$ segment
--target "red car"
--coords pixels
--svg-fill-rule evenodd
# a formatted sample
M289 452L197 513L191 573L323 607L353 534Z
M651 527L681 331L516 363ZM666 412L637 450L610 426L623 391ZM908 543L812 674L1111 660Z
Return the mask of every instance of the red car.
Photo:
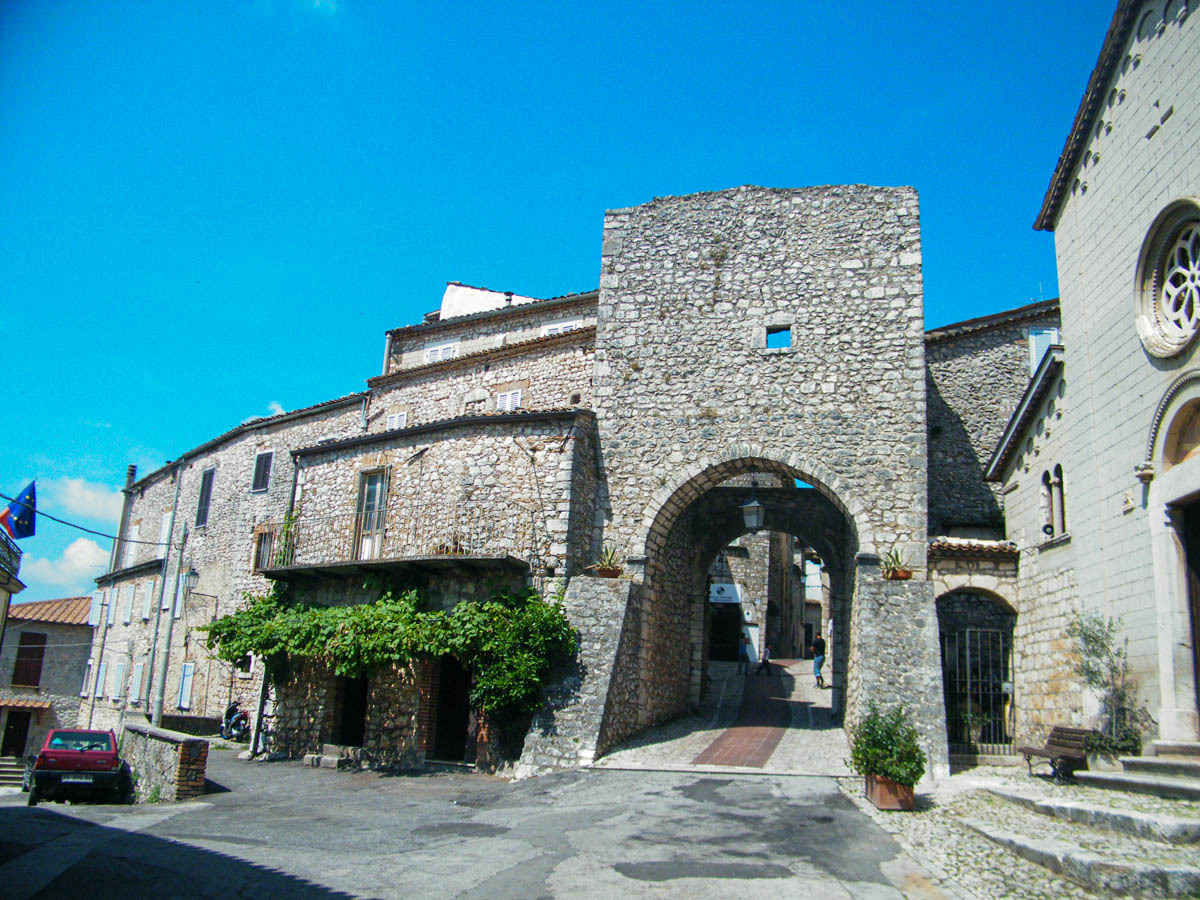
M124 800L132 795L132 781L129 769L120 759L113 731L73 729L53 729L49 733L41 750L35 760L26 770L25 786L29 789L28 805L33 806L41 800L57 800L106 795L117 800Z

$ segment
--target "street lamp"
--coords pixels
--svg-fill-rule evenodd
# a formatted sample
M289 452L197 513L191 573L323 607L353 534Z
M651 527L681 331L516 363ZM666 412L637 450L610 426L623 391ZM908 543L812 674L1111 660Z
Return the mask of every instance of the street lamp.
M193 565L184 576L185 595L192 592L196 586L200 576L198 572Z
M749 499L739 507L742 513L745 525L751 532L757 532L762 528L765 517L765 507L756 499L754 492L757 487L757 479L752 479L751 493Z

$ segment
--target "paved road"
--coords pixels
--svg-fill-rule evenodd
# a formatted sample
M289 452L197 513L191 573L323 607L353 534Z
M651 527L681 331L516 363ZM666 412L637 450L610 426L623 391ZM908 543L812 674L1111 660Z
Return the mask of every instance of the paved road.
M592 770L508 783L482 775L452 774L392 776L307 769L296 763L244 762L229 751L212 751L208 775L219 790L197 803L134 807L44 804L30 810L19 793L0 794L0 898L210 897L215 898L441 897L478 898L604 897L757 897L852 898L943 897L891 839L839 793L833 781L825 777Z

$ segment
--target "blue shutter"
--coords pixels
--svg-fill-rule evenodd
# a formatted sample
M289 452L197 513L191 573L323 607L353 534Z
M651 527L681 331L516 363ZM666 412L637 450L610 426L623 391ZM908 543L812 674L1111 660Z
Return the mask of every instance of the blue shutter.
M194 663L183 663L180 682L178 702L179 709L188 709L190 705L192 690L192 686L194 667Z

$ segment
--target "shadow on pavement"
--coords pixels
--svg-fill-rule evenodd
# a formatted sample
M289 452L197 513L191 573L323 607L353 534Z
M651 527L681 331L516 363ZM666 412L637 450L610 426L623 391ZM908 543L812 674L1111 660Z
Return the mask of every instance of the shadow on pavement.
M10 899L84 897L90 900L137 897L242 898L298 898L304 900L352 897L306 880L234 857L145 834L88 822L42 808L0 807L0 861L0 894ZM205 838L219 843L223 837L212 834Z

